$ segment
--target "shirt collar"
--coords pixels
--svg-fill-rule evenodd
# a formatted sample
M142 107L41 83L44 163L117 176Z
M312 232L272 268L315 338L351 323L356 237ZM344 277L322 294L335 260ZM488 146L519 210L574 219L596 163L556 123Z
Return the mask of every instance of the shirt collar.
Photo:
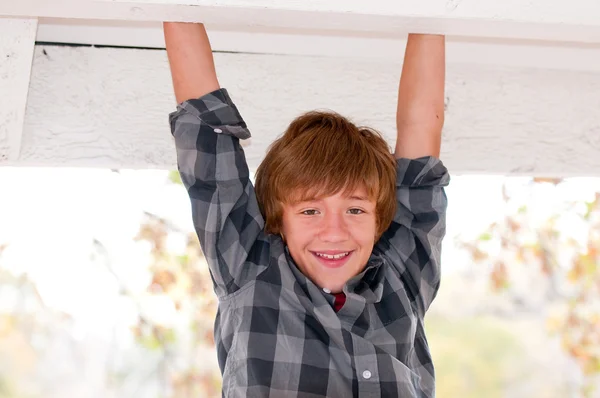
M381 300L383 292L384 264L383 258L378 254L372 253L363 271L350 279L343 288L343 291L347 296L351 294L357 294L363 297L367 304L377 303ZM285 245L285 254L287 262L292 270L297 280L306 292L315 288L327 297L328 301L332 301L335 297L330 293L328 293L319 288L307 277L300 271L289 252L287 245Z

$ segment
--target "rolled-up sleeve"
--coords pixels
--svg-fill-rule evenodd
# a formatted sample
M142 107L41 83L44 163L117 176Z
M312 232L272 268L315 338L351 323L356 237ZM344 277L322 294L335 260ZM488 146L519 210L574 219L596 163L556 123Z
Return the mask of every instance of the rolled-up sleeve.
M397 210L393 221L376 245L391 261L397 267L408 294L423 317L437 293L440 283L441 246L446 230L446 220L447 198L444 190L450 180L449 172L439 159L432 157L425 157L417 159L406 159L402 158L397 160L397 171L396 188Z
M240 114L225 89L219 89L200 98L186 101L179 105L176 111L168 115L176 147L178 170L191 200L193 223L209 266L217 296L222 297L239 289L243 284L252 279L261 271L260 266L251 267L246 264L248 254L263 230L264 223L250 178L245 156L239 140L249 138L250 133Z

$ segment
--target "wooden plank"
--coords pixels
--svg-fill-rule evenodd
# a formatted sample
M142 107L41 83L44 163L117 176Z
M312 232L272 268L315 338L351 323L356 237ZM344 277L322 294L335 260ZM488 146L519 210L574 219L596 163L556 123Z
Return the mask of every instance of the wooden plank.
M567 2L556 0L507 0L500 2L496 0L432 0L428 1L350 0L309 1L305 0L136 0L21 0L0 3L0 15L42 17L98 19L138 21L200 21L221 26L238 27L261 27L287 31L336 32L350 35L396 37L406 32L441 33L458 36L510 38L600 43L600 3L595 0L574 0Z
M272 54L303 55L329 57L343 57L351 59L379 59L386 62L392 61L401 62L406 42L404 36L400 38L356 37L333 35L302 34L266 32L254 29L244 31L223 29L218 27L208 26L212 48L217 51ZM479 64L518 67L536 67L546 69L554 69L592 71L600 71L600 44L585 44L518 40L464 38L466 37L447 37L447 64L460 63ZM37 41L44 42L155 48L165 48L162 23L154 22L113 21L62 19L46 19L40 20Z
M17 161L0 163L5 165L128 168L175 168L175 154L166 117L175 107L165 51L82 47L39 46L36 51L21 154ZM448 67L447 86L448 106L442 157L455 174L465 173L561 176L600 175L600 73L484 65L455 64ZM392 145L395 133L394 122L397 82L401 64L376 60L357 60L353 62L339 58L216 53L216 61L222 85L228 88L253 133L253 138L246 144L245 151L251 168L256 168L270 143L282 132L294 116L311 109L328 108L350 116L358 123L370 125L382 131Z
M19 156L28 89L33 56L37 23L37 19L18 19L0 18L0 94L0 134L0 160L16 160Z

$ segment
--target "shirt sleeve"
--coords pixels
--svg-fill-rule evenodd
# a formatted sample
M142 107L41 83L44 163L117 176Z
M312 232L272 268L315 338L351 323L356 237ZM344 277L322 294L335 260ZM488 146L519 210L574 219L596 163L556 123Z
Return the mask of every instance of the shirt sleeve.
M376 246L397 268L411 301L415 303L420 316L424 316L437 293L440 283L440 266L442 241L446 231L446 219L447 199L444 187L448 185L450 178L446 168L439 159L432 157L425 157L417 159L397 159L397 171L396 188L397 210L391 225L383 234Z
M243 149L238 140L250 138L250 133L226 89L219 89L200 98L186 101L179 105L176 111L168 115L176 146L178 170L191 201L193 223L210 270L217 296L222 297L238 290L245 283L255 278L261 270L260 265L250 266L245 263L258 237L263 233L264 220L260 212Z

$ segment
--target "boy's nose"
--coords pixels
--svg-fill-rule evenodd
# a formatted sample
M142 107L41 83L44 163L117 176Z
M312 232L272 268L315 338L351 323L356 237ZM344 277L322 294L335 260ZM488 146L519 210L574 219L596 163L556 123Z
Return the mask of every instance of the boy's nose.
M325 216L323 220L323 226L321 230L320 238L324 241L334 242L345 241L348 237L348 231L346 223L344 219L343 215L333 214L330 213Z

